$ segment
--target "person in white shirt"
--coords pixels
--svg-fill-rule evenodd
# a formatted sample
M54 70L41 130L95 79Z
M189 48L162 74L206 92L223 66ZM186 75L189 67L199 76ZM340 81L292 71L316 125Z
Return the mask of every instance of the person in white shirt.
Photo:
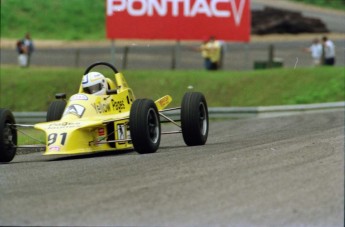
M323 43L324 53L325 58L324 65L331 65L331 66L335 64L335 47L334 43L325 36L322 39Z
M306 51L311 53L312 60L313 60L312 64L313 66L317 66L321 64L322 52L322 44L321 44L319 39L315 38L313 41L312 45L308 48L305 48L305 52Z
M26 34L24 38L23 40L22 38L23 49L25 50L24 52L27 58L26 65L26 67L29 67L31 61L29 60L31 60L31 56L34 50L34 45L30 35L30 33L26 33Z

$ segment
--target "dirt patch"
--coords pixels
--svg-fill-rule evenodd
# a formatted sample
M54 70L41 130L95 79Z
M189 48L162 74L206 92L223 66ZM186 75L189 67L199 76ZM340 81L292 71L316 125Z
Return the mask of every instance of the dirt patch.
M293 11L287 10L278 9L270 7L266 7L262 10L253 10L252 12L251 33L254 34L286 34L317 33L328 33L329 31L323 21L317 18L312 18L303 16L302 13Z

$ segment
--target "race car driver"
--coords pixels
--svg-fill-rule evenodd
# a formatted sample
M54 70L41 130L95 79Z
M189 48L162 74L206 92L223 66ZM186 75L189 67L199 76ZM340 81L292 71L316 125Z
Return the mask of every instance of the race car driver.
M101 95L106 95L107 85L106 79L103 74L102 74L98 72L89 72L89 73L83 76L82 83L82 87L84 92L88 94Z

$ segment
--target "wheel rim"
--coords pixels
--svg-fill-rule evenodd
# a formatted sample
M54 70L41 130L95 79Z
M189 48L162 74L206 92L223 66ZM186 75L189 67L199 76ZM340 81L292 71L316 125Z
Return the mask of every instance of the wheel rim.
M202 134L202 135L206 135L207 131L207 116L206 109L204 103L201 102L199 106L199 114L200 112L199 121L200 130Z
M8 148L12 148L15 143L13 140L14 138L14 134L12 133L12 129L11 129L9 124L6 124L6 125L3 130L3 142Z
M158 118L154 109L150 109L148 112L147 118L148 122L148 128L149 136L150 140L154 143L157 143L159 139L159 127Z

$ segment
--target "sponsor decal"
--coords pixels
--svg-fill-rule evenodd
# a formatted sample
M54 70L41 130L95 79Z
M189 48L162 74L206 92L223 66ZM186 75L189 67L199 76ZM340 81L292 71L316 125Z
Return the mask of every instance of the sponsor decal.
M180 16L189 17L194 17L200 14L205 15L208 17L230 17L231 15L230 9L221 9L221 4L230 4L230 8L237 5L234 5L234 0L210 0L212 1L204 0L191 1L189 0L107 0L107 15L111 16L114 14L125 11L131 16L137 17L146 15L152 17L155 13L161 17L171 16L176 17Z
M160 106L164 106L169 102L169 98L170 97L167 96L163 97L163 98L158 101L160 102L158 102Z
M50 151L60 151L60 146L51 146L47 149Z
M103 128L98 128L98 135L100 136L104 136L105 134L105 129Z
M120 124L118 125L117 126L118 139L120 140L122 140L126 139L125 129L125 125L123 124Z
M70 99L70 101L83 100L88 100L88 97L86 95L80 94L77 94L73 95Z
M109 103L94 103L90 105L95 109L95 111L99 114L107 113L112 111L116 111L120 112L126 108L125 103L125 101L121 100L120 101L116 101L112 99Z
M82 84L87 84L88 82L88 76L86 75L84 75L82 79Z
M69 106L68 106L64 112L63 115L64 116L68 114L72 114L78 116L80 119L84 113L85 109L86 108L82 106L77 104L73 104Z
M98 114L107 113L111 111L111 107L109 103L95 103L91 104L92 106Z
M250 33L250 0L106 0L106 15L107 37L112 39L116 38L171 39L202 39L206 34L213 35L218 39L226 40L249 41Z
M113 109L120 112L125 109L125 105L123 100L119 101L111 100L111 102Z
M94 74L93 77L92 76L90 81L93 82L99 80L99 78L104 78L102 77L103 75L99 73L98 74Z
M48 129L60 129L65 128L67 129L80 127L82 125L78 122L61 122L57 123L53 123L49 124Z

